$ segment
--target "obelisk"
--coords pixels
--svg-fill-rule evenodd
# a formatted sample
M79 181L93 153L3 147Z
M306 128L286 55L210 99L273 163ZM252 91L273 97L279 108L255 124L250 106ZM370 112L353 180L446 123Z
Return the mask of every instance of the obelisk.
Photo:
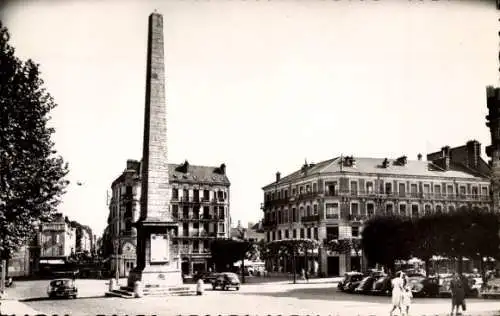
M173 219L169 210L170 194L167 154L167 118L165 94L165 75L163 29L163 16L156 12L149 15L146 84L145 114L141 182L141 209L139 219L136 223L137 233L137 266L129 273L128 286L132 287L136 281L141 281L143 288L154 287L174 286L182 284L178 253L172 246L172 232L178 224Z

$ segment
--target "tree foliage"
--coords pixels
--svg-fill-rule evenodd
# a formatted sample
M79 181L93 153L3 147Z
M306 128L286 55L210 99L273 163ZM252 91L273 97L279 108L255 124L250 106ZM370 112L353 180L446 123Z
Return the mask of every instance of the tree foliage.
M225 270L227 266L232 267L235 262L242 260L246 258L249 252L253 251L254 247L252 242L242 240L224 239L218 239L213 241L210 245L212 259L216 267L217 271L221 271Z
M437 213L428 215L412 220L407 218L383 217L378 217L368 220L362 234L362 247L369 261L390 267L394 261L400 259L406 259L411 255L419 258L428 263L434 255L457 259L459 263L459 272L461 272L461 261L463 257L476 258L482 260L483 257L494 257L498 258L500 242L499 231L500 227L498 215L491 212L486 212L476 208L466 207L452 213Z
M378 216L372 218L366 222L365 226L362 232L361 246L369 262L378 263L393 271L394 263L395 260L404 260L409 258L411 254L412 232L412 224L408 219L397 216Z
M337 252L341 254L351 254L351 251L355 251L356 255L359 256L362 249L361 244L361 239L359 238L354 238L350 238L334 239L329 241L327 244L327 248L331 251Z
M54 132L53 128L48 127L49 113L56 105L48 92L44 89L38 66L31 59L24 62L15 56L14 48L9 44L9 34L6 28L0 23L0 159L0 255L6 258L29 238L40 221L50 220L68 183L64 178L69 169L61 157L56 155L51 137Z

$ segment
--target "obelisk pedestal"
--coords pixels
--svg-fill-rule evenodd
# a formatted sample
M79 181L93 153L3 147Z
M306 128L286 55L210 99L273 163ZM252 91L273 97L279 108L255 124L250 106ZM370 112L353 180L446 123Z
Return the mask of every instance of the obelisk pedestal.
M140 285L145 291L150 288L178 286L182 284L179 250L172 247L173 230L179 225L173 219L169 210L170 198L169 178L167 154L167 119L165 95L165 77L163 31L163 16L157 13L149 15L147 62L145 113L143 151L141 182L141 206L140 219L136 222L137 234L137 265L129 274L128 287L133 287L140 281Z

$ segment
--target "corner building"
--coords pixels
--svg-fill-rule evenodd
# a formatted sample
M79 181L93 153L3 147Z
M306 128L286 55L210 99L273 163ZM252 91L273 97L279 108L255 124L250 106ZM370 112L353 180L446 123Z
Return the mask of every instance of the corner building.
M299 259L299 269L304 266L312 267L315 260L319 265L319 273L330 276L336 276L352 270L364 270L369 263L362 256L340 254L326 250L325 244L330 240L348 238L360 238L364 221L374 215L389 214L397 214L403 216L417 217L436 212L451 212L465 206L476 206L488 211L492 209L492 202L490 192L490 166L480 157L481 145L476 141L469 141L466 145L453 148L446 146L439 151L427 155L427 161L423 161L420 153L417 160L408 160L405 155L396 159L382 158L338 157L315 164L304 164L302 168L283 178L277 172L275 182L263 187L264 201L261 206L264 213L263 223L267 241L298 238L310 238L318 240L321 244L318 253L307 256L309 263L305 264L306 258ZM285 271L289 271L291 264L284 262L275 262L274 266L282 266Z
M173 246L180 248L182 264L182 273L191 274L198 271L207 271L211 265L210 242L218 238L228 238L230 233L229 196L230 181L227 177L225 163L218 167L190 165L187 160L182 164L169 164L170 208L173 218L179 223L174 237ZM120 277L128 276L128 272L136 265L136 254L137 232L133 224L139 219L140 211L141 179L141 162L133 160L128 160L126 170L112 184L112 196L109 209L108 225L103 233L103 242L109 246L103 248L108 250L106 255L110 258L110 270L114 271L118 265Z

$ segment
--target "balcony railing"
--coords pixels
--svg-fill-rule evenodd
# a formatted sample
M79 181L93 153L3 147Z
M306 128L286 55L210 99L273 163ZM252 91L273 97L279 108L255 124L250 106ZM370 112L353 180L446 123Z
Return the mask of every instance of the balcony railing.
M187 233L184 232L182 235L176 236L173 238L182 239L189 239L208 238L213 238L217 237L217 233L215 232L208 232L205 230L191 230Z
M262 224L264 226L262 227L268 228L272 228L277 226L277 222L274 220L264 220Z
M214 198L211 203L214 204L224 204L226 201L224 199Z
M320 216L318 215L311 215L307 216L302 216L301 219L302 222L316 222L320 220Z

